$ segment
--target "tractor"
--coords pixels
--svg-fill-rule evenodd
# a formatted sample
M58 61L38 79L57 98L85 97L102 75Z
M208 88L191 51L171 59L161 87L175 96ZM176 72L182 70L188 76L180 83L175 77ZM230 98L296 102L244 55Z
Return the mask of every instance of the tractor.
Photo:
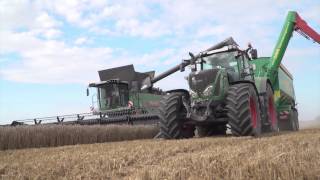
M163 74L164 77L179 70L184 71L186 66L190 67L191 71L186 78L189 86L189 90L182 89L172 90L165 95L160 102L159 112L160 124L160 137L167 139L190 138L194 136L196 131L199 137L215 135L222 135L226 134L227 127L231 128L231 133L236 136L258 136L262 133L267 132L277 132L281 130L290 130L295 131L299 129L298 114L294 92L292 75L288 71L281 63L282 59L294 30L297 31L309 39L313 39L315 42L320 43L320 35L304 22L296 12L290 11L287 16L284 26L276 46L271 57L258 57L257 50L252 48L250 44L247 49L241 50L233 38L229 38L215 45L208 49L197 54L189 53L190 59L185 60L180 64Z

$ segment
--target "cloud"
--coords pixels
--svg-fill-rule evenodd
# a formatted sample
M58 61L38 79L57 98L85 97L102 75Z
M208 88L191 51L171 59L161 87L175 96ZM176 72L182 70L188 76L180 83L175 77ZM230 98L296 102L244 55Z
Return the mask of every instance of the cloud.
M226 36L225 32L226 30L226 29L223 25L215 26L205 25L207 26L204 26L197 31L196 36L196 37L201 38L201 37L216 36Z
M36 15L35 7L34 7L27 1L23 1L14 0L10 1L0 1L0 25L1 29L10 29L20 27L29 26L34 23L34 19Z
M124 19L126 20L121 20L117 21L116 25L116 31L121 33L123 34L127 34L131 36L135 36L148 37L146 38L153 37L157 37L165 35L170 34L170 31L164 27L160 21L156 20L144 23L141 22L136 19Z
M74 41L75 46L76 45L81 45L91 42L91 40L89 38L85 37L80 37L78 38Z
M49 28L56 27L61 25L61 22L60 22L56 20L51 16L49 16L47 12L42 12L36 17L35 21L35 25L37 25L41 28Z
M112 48L84 48L69 46L63 42L54 40L45 40L39 39L26 33L19 33L1 32L1 35L6 44L1 44L1 54L4 54L12 52L19 52L21 57L20 61L11 64L1 68L1 76L6 79L13 81L23 82L44 83L83 83L91 79L95 79L95 73L97 69L102 68L107 64L112 52Z
M259 55L270 55L281 27L274 27L274 23L282 24L286 10L298 5L287 0L275 3L266 0L238 2L205 0L200 2L192 0L183 0L171 1L167 0L139 1L106 1L98 0L66 1L60 0L55 1L37 0L33 1L0 1L1 15L1 26L4 27L1 32L1 53L15 52L19 54L21 58L19 62L12 63L1 70L1 76L15 81L34 82L84 82L95 77L95 73L97 69L134 63L143 69L151 68L164 69L181 62L182 58L188 58L187 52L191 51L195 53L207 48L231 35L242 46L253 40L252 44L259 49ZM94 40L104 37L117 39L127 37L152 39L149 41L160 41L162 45L155 50L135 54L135 46L131 50L111 45L102 48ZM318 6L302 13L308 18L318 21ZM64 29L66 25L80 31L79 36L73 37L64 37L65 33ZM96 36L91 39L90 35ZM86 47L89 43L91 47ZM309 52L314 53L314 49Z
M143 66L145 71L156 68L154 66L159 66L161 61L172 54L172 50L168 49L151 53L147 53L140 55L127 54L125 50L116 50L112 48L104 47L105 48L82 47L68 45L62 41L40 39L29 33L21 33L3 32L2 30L1 35L2 39L6 44L1 43L0 46L1 51L0 54L4 55L10 53L19 52L20 58L19 60L6 66L2 66L0 70L1 77L8 80L20 82L43 83L49 84L54 83L86 83L97 80L97 70L135 63L136 66ZM88 40L83 37L76 40L76 44L79 45Z
M54 0L1 0L0 5L0 78L16 82L39 83L76 83L85 84L89 82L98 80L97 70L130 64L134 64L137 71L143 71L156 70L158 74L181 62L185 58L189 58L188 51L196 53L232 35L243 49L249 41L257 48L260 56L270 56L282 27L286 13L290 10L297 10L304 19L313 27L320 29L319 22L320 3L315 0L296 1L286 0L277 1L263 0L257 1L253 0L237 1L204 0L200 1L192 0L141 0L137 1L127 0L118 1L112 0ZM315 76L320 72L318 47L301 44L306 40L292 39L293 46L289 47L285 57L284 63L293 74L298 81L305 82L309 79L307 74ZM183 73L178 72L155 85L166 90L174 88L188 88L184 77L188 71ZM302 92L302 105L306 110L302 110L302 116L312 114L318 106L310 110ZM302 86L296 88L298 94L299 93ZM303 71L307 66L308 72Z

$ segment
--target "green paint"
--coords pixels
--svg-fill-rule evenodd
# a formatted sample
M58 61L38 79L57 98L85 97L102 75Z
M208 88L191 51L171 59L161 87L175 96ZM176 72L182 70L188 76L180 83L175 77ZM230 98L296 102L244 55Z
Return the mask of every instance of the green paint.
M259 93L263 92L265 87L265 83L269 80L274 90L276 106L279 111L283 106L293 105L292 104L295 100L295 96L294 92L293 81L285 72L281 67L280 69L280 63L278 69L272 75L272 80L268 74L268 72L270 72L269 68L270 62L272 59L268 57L263 57L250 61L250 64L254 64L256 68L254 72L255 74L255 83ZM282 98L285 96L287 98Z
M264 93L266 90L266 83L270 82L273 89L276 106L278 111L289 110L294 107L295 99L293 84L293 80L289 76L281 67L280 69L281 62L287 48L289 42L294 30L297 12L290 11L287 16L278 40L271 57L263 57L249 61L249 64L255 66L254 72L250 71L248 74L248 61L245 56L241 56L242 59L238 58L232 59L236 64L235 73L237 73L238 77L230 83L234 83L244 80L254 82L259 93ZM225 98L229 85L229 82L226 69L224 68L224 64L231 61L227 58L221 59L225 60L220 63L220 67L209 67L212 68L216 68L220 69L213 81L208 87L212 86L210 94L205 96L203 93L198 94L196 93L191 93L192 101L196 102L199 101L214 100L212 101L222 100ZM130 92L129 99L133 102L135 107L146 108L152 111L156 110L161 96L159 95L138 92L134 93ZM201 68L203 68L202 63L201 61Z
M219 100L223 100L225 98L229 84L227 76L227 73L225 69L220 69L216 76L214 80L208 87L210 86L214 87L211 90L210 94L207 96L206 96L202 93L203 94L199 94L195 97L192 97L192 100L196 102L198 101L202 101L210 99L211 100L215 101Z
M276 75L280 66L281 62L294 30L294 27L297 13L293 11L290 11L288 14L282 29L280 36L274 49L268 65L268 73L267 75L270 80L271 80L272 84L274 84L277 78L277 75Z
M278 111L280 111L284 109L288 109L288 107L294 106L295 98L293 85L293 81L284 71L280 66L282 60L294 30L295 22L297 13L293 11L290 11L287 16L281 32L276 45L274 49L271 57L265 57L259 58L250 62L256 66L255 73L255 78L257 87L260 92L264 90L260 88L262 85L260 81L262 79L268 79L271 83L274 90L276 106Z

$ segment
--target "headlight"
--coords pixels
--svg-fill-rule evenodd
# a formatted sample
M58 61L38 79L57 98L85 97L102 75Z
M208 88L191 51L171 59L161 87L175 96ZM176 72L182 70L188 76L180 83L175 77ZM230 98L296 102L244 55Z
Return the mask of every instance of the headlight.
M198 96L198 94L190 89L189 91L192 98L197 98Z
M208 86L203 92L203 95L206 96L210 96L212 92L213 88L213 86L212 85Z

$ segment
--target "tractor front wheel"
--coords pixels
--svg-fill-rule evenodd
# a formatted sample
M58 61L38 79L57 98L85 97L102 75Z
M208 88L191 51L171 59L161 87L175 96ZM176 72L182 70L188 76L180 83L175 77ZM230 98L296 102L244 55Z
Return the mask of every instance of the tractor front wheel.
M230 86L227 96L226 106L228 111L229 125L230 125L232 134L236 136L261 135L261 122L259 98L253 84L247 83L241 83Z
M160 131L159 136L166 139L173 139L190 138L194 136L195 127L193 125L189 125L184 123L184 119L186 115L186 111L183 105L182 101L182 97L183 95L179 93L173 93L163 97L163 98L160 102L159 112L160 122Z

